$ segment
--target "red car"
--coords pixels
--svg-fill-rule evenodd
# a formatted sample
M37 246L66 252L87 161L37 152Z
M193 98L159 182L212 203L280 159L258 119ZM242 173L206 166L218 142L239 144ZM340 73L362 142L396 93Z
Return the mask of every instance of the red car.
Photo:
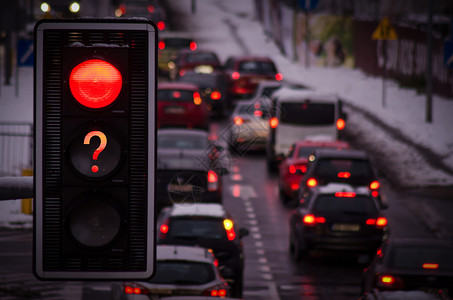
M225 72L229 79L230 83L230 91L233 96L240 98L245 98L250 97L254 94L259 82L265 80L274 80L281 81L283 78L282 74L278 72L274 62L268 57L243 56L239 57L235 56L227 59L224 68Z
M321 141L304 140L294 143L291 147L288 156L279 164L279 190L282 201L287 202L294 196L299 187L300 181L303 175L307 170L307 166L310 154L316 149L321 148L328 148L345 149L349 148L349 144L344 141Z
M167 127L200 128L207 129L208 127L209 115L206 102L202 100L202 98L198 86L186 83L173 82L175 83L165 83L159 84L157 96L158 108L157 120L158 128Z
M214 71L218 71L223 68L219 59L216 53L212 51L208 50L195 50L185 49L181 50L175 60L175 67L170 70L170 78L175 79L184 75L186 71L192 70L198 73L211 73Z

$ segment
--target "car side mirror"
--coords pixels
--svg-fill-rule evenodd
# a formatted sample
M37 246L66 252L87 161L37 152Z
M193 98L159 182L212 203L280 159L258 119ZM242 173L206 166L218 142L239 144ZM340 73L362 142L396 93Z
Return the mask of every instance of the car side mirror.
M249 235L249 230L244 228L239 228L239 233L238 231L239 239L243 239L242 238Z

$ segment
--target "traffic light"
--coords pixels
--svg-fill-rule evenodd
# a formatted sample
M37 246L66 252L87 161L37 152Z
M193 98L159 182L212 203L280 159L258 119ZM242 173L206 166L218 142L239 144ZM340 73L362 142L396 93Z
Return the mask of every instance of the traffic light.
M35 27L35 153L34 262L34 272L39 279L98 279L102 280L143 279L150 278L154 270L155 250L155 202L156 112L156 52L157 30L154 24L144 19L82 19L77 21L53 20L42 20Z

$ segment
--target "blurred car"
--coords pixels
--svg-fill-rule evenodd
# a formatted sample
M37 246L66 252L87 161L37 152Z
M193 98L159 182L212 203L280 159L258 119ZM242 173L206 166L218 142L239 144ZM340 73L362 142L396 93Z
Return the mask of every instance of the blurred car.
M431 293L423 291L418 290L412 291L380 291L375 289L369 293L362 295L358 300L439 300L446 299L442 297L442 291Z
M421 290L435 293L441 291L446 295L446 299L453 299L453 242L448 240L429 239L391 238L377 251L374 259L368 267L363 271L362 282L362 294L369 293L374 289L383 290Z
M349 144L344 141L332 141L320 139L319 140L313 139L315 140L304 140L294 143L290 148L289 153L282 161L279 166L279 192L281 200L286 203L291 199L294 199L298 189L302 176L306 173L310 155L317 149L329 148L340 149L345 149L349 148Z
M209 125L209 114L206 101L203 100L201 96L200 90L197 85L186 83L172 82L170 83L162 83L158 85L157 100L158 104L157 121L158 128L167 127L204 128L202 129L207 129Z
M287 155L290 147L295 141L300 140L309 139L322 136L331 140L341 140L341 132L345 126L346 116L342 109L342 101L335 95L322 93L315 91L304 89L297 89L292 86L285 86L272 93L270 104L270 111L271 115L269 121L270 131L266 144L266 159L267 167L270 172L276 172L283 157Z
M193 71L185 71L183 75L178 78L178 82L185 82L195 84L200 88L201 95L204 101L207 103L208 109L211 113L216 113L220 115L224 115L231 104L231 100L228 89L228 83L225 77L222 73L215 71L208 73L200 73Z
M158 71L160 75L169 76L171 70L175 68L175 60L180 51L184 49L188 49L192 51L196 50L198 46L196 42L189 36L185 33L179 32L162 32L160 35L158 45Z
M260 81L267 80L272 80L281 81L283 78L282 74L278 72L274 62L269 57L251 56L231 56L226 61L224 65L224 70L229 79L230 92L234 97L241 98L246 98L253 95Z
M157 28L161 31L167 29L166 12L160 1L156 0L123 0L118 6L115 10L115 16L118 17L132 18L141 17L146 18L150 20L156 24Z
M189 295L225 297L229 295L229 287L227 283L221 276L216 266L216 262L212 252L204 248L193 246L159 245L156 248L156 255L155 274L149 281L128 281L112 285L112 299L155 299L156 297Z
M388 237L388 228L387 219L383 215L376 199L364 188L357 188L344 184L330 184L326 186L314 189L311 194L300 206L290 219L290 233L289 244L293 257L297 261L307 257L311 251L327 251L338 254L343 252L361 255L373 255L378 248Z
M228 138L228 144L230 152L242 154L250 150L264 150L267 136L269 131L268 118L269 115L268 108L265 103L261 104L260 102L252 101L242 101L237 103L231 115Z
M157 223L159 229L158 240L158 244L197 245L207 248L212 249L217 260L220 272L230 285L232 297L242 297L243 283L244 258L242 238L248 234L248 230L243 228L237 229L233 220L221 204L209 203L195 203L197 204L177 205L163 209L159 216Z
M296 195L296 201L299 201L307 195L313 187L326 185L330 183L345 183L357 187L361 186L365 187L369 190L371 195L377 199L383 208L386 206L380 195L380 184L375 173L370 160L366 152L360 150L344 149L317 149L309 157L309 161L306 172L301 179Z
M156 202L157 210L160 211L163 207L170 206L174 203L182 204L185 203L208 202L222 202L222 174L227 172L220 163L218 154L221 148L210 141L208 132L203 130L187 129L159 129L157 135L157 153Z
M193 51L189 49L184 49L179 52L177 57L176 57L174 62L175 64L174 68L170 69L170 78L175 79L183 75L187 71L191 70L200 73L211 73L214 71L221 71L223 68L219 59L217 55L214 51L206 50L197 50Z

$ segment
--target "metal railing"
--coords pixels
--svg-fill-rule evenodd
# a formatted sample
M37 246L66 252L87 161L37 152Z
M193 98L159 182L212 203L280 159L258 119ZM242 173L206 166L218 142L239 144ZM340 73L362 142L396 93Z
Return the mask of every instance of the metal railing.
M33 168L33 123L29 122L0 122L0 177L11 176L33 175L29 173Z

